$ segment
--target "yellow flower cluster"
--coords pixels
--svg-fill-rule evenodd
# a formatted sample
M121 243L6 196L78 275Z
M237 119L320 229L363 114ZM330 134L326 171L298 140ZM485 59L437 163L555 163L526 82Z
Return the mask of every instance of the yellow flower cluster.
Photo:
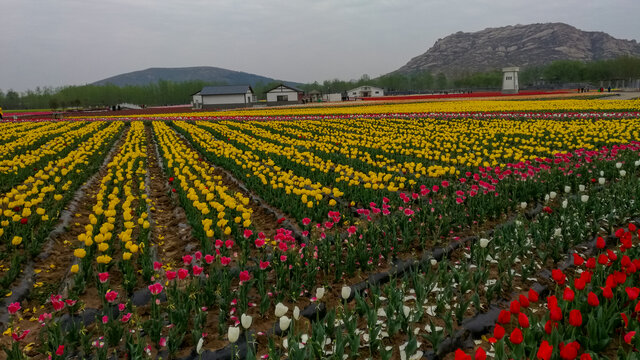
M89 252L96 254L96 264L109 264L117 251L121 249L123 261L131 259L132 255L144 249L144 243L138 243L137 236L142 229L149 229L148 215L145 202L147 198L145 185L146 171L147 144L144 124L140 122L132 122L123 144L120 149L107 165L108 173L101 179L100 188L95 197L95 202L92 208L93 212L89 216L89 224L85 225L85 232L78 235L79 247L74 250L74 256L81 259L85 257ZM138 208L145 209L138 218ZM119 243L114 243L114 237L120 239ZM76 272L80 269L76 266L71 271Z
M20 131L14 127L10 128L8 132L13 139L12 141L0 144L0 160L4 160L10 157L17 151L24 148L29 149L33 147L35 143L40 142L44 139L52 139L44 146L50 146L52 142L58 141L55 136L61 134L65 133L83 125L81 122L43 122L43 126L36 129L27 129Z
M269 158L262 158L251 151L244 151L235 147L231 144L215 137L205 130L197 126L180 121L175 124L189 132L195 141L207 151L219 157L229 158L244 169L247 169L246 177L254 176L259 178L263 185L270 185L274 190L282 189L288 194L295 194L310 209L318 202L324 200L334 205L336 201L329 196L337 197L343 196L343 192L338 189L325 186L308 178L294 174L292 170L286 171L278 166ZM214 127L218 124L211 122L204 122L203 126Z
M17 173L20 169L25 168L37 162L44 157L49 156L54 156L75 142L80 138L84 137L97 131L104 126L104 122L93 122L88 124L84 123L65 123L66 130L62 133L43 144L35 149L17 154L9 159L4 159L0 160L0 175ZM41 132L38 136L38 138L49 135L45 132ZM17 140L21 147L23 147L21 140Z
M204 161L199 161L199 157L196 152L180 141L176 133L163 122L154 122L153 127L158 139L158 143L168 166L175 175L175 180L196 209L201 213L203 227L208 238L221 238L232 234L237 237L242 237L241 228L249 228L252 224L252 215L253 211L249 206L250 199L239 192L232 193L224 184L220 175L212 175L213 168Z
M109 123L102 122L86 126L96 132L78 148L73 150L64 157L50 161L46 166L6 193L0 196L0 239L3 235L10 236L14 234L9 232L5 233L4 228L9 227L11 223L16 223L25 218L33 223L34 212L43 221L50 220L47 212L48 204L59 201L64 197L60 194L68 190L73 183L73 173L85 171L81 168L89 163L87 159L114 137L124 125L117 122ZM34 225L30 224L26 228ZM24 234L29 233L25 230ZM20 229L24 227L16 227Z

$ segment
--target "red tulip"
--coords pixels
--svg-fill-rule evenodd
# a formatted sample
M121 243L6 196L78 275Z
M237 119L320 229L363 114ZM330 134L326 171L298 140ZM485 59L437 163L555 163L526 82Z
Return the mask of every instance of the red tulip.
M528 328L530 325L530 323L528 317L522 312L518 314L518 320L520 327L524 328Z
M627 332L624 336L624 340L627 344L631 344L632 339L636 333L636 331L629 331L631 332Z
M563 300L570 302L572 302L575 298L575 294L573 290L569 287L566 287L564 290L563 296Z
M586 353L584 353L580 356L580 360L593 360L590 354Z
M552 355L553 349L553 348L549 343L547 340L543 340L540 346L536 355L537 359L546 360L550 360Z
M519 300L518 300L521 306L527 308L530 306L530 302L528 298L525 296L521 294L519 296Z
M532 302L537 302L539 299L539 295L535 290L531 289L529 289L528 294L528 299Z
M578 327L582 325L582 315L579 309L574 309L570 311L569 318L569 324L575 327Z
M114 302L116 299L118 295L118 293L114 291L108 291L105 295L105 299L110 303Z
M499 340L503 338L505 334L505 330L501 325L497 324L496 323L493 333L494 337Z
M241 271L239 275L240 280L241 282L245 282L251 279L250 275L248 271Z
M595 307L599 306L599 300L596 294L590 291L587 297L587 301L590 306Z
M558 323L554 321L550 320L548 320L545 324L545 332L550 335L552 334L553 329L558 328Z
M522 343L523 339L523 335L522 331L518 328L515 328L510 335L509 341L510 339L511 343L516 344L516 345Z
M10 314L14 314L21 309L21 306L19 302L13 302L15 303L11 303L8 307L8 310Z
M586 286L586 282L581 278L577 278L575 279L574 280L574 286L576 289L577 290L583 290Z
M520 303L516 300L515 300L510 303L510 312L513 314L518 314L520 311Z
M562 310L558 307L554 307L549 309L550 313L550 319L554 321L558 321L562 320Z
M194 265L192 269L194 277L195 276L197 276L201 274L203 270L203 268L197 265Z
M607 287L600 288L603 290L603 296L608 299L611 299L613 297L613 293L611 288L607 286Z
M629 319L627 315L624 313L622 313L620 314L624 322L624 327L627 328L629 323Z
M178 278L181 280L185 279L189 274L189 271L183 268L182 268L178 270Z
M640 289L636 287L626 287L625 290L628 296L629 300L631 300L632 301L637 299L640 294Z
M167 279L170 280L171 280L175 279L177 274L176 271L167 270L166 273Z
M510 322L510 318L511 314L510 312L505 310L501 310L498 317L498 322L501 324L506 324Z
M64 350L65 346L63 345L59 345L55 353L56 355L61 356L64 354Z
M571 360L575 359L580 348L580 346L578 342L575 341L563 346L561 342L559 346L560 348L560 357L565 360Z
M599 249L603 249L606 245L605 241L602 237L598 237L596 243L597 248Z
M573 253L574 264L575 266L579 266L583 264L584 263L584 259L579 255L577 253Z
M109 278L109 273L107 272L102 272L104 273L99 273L98 275L100 283L105 283Z
M474 356L475 360L486 360L487 356L486 352L483 348L479 347L476 351Z
M460 349L457 349L455 352L455 360L471 360L471 356L466 354L465 352Z
M563 285L565 281L566 277L566 276L562 271L558 269L554 269L553 271L552 269L552 277L554 281L560 285Z

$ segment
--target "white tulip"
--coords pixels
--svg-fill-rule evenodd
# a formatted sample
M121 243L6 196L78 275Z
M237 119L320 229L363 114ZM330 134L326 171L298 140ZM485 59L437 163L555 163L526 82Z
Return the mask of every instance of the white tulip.
M286 316L282 316L281 318L280 316L279 323L280 329L283 331L287 330L291 322L291 319Z
M325 293L325 289L324 287L320 287L316 289L316 298L319 300L321 300L323 297Z
M246 314L242 314L241 317L241 322L242 326L244 329L248 329L251 326L252 322L252 316L250 316Z
M288 339L285 337L283 340L282 344L285 349L288 349Z
M585 203L589 200L589 196L587 195L583 195L581 196L581 200L584 204Z
M479 244L481 248L486 248L488 245L490 241L490 240L485 238L481 238L479 241Z
M600 176L603 177L604 175L604 171L600 171Z
M431 259L430 262L431 265L433 266L437 265L437 260L435 259Z
M302 344L306 344L308 342L309 336L306 334L302 334L300 339Z
M584 192L586 187L585 186L585 185L580 184L579 186L579 190L580 192Z
M228 330L228 338L231 343L235 343L238 339L239 338L240 330L238 327L229 327Z
M571 192L571 187L569 186L565 186L564 189L565 193L567 193Z
M626 171L624 170L620 170L619 173L621 177L625 177L626 175Z
M287 313L288 311L288 307L281 303L277 303L275 309L275 313L276 317L281 317Z
M203 338L200 338L198 342L196 350L197 354L202 354L203 350L203 346L204 340Z
M343 286L341 291L341 295L344 300L346 300L350 297L351 293L351 287L347 286Z
M598 182L600 185L604 185L605 183L605 179L604 177L600 177L598 180Z
M549 193L550 200L551 199L555 199L557 195L557 193L553 191Z
M527 203L525 202L521 202L520 206L523 210L524 209L527 207Z
M637 167L640 166L640 160L636 160L638 161L635 161L634 165Z
M620 169L621 168L623 164L621 162L617 162L616 164L616 168Z
M550 198L549 194L546 194L544 199L546 203L547 202L551 199Z
M557 237L561 236L562 232L562 229L560 228L556 228L554 232L554 235Z
M298 306L295 306L293 312L293 317L295 320L299 320L300 316L300 310Z
M410 308L408 306L404 305L403 306L403 312L406 318L407 317L408 319L410 312Z
M566 199L564 200L563 200L562 204L562 208L567 208L568 204L568 200Z

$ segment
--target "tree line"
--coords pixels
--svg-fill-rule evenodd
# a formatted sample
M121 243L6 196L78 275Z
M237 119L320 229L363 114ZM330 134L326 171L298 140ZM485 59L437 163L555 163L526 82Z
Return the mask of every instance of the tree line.
M213 83L201 81L174 82L162 80L152 84L136 86L96 85L67 86L59 88L38 88L20 93L10 89L6 92L0 91L0 107L7 109L49 109L105 107L125 103L152 106L187 104L191 102L191 95L202 89L205 85L224 85L224 83ZM464 74L455 78L447 77L444 73L433 74L427 71L407 74L393 73L374 78L364 75L359 79L347 81L335 79L301 85L302 89L308 92L314 90L324 93L341 93L353 88L364 85L377 86L385 89L387 93L395 94L450 90L500 89L503 73L497 68L495 71ZM519 75L520 87L525 88L533 86L559 86L570 83L588 83L599 87L601 82L636 79L640 78L640 58L627 56L614 59L586 62L565 60L555 61L545 66L530 67L522 68ZM266 91L276 86L277 82L264 83L260 82L252 87L258 99L264 99Z

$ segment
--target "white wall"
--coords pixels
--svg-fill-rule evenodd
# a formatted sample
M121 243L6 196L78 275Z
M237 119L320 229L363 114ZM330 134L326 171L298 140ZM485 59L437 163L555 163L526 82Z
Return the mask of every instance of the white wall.
M285 87L279 86L281 87L279 87L268 92L267 93L267 102L274 102L278 101L277 98L279 96L287 96L287 101L297 102L298 100L298 92L295 91Z
M370 93L370 97L379 97L384 96L384 90L381 88L370 86L362 86L357 88L349 90L348 92L348 96L351 97L364 97L364 92L368 92Z
M242 104L247 103L245 94L235 94L231 95L208 95L202 96L202 103L205 105L210 105L233 104Z

